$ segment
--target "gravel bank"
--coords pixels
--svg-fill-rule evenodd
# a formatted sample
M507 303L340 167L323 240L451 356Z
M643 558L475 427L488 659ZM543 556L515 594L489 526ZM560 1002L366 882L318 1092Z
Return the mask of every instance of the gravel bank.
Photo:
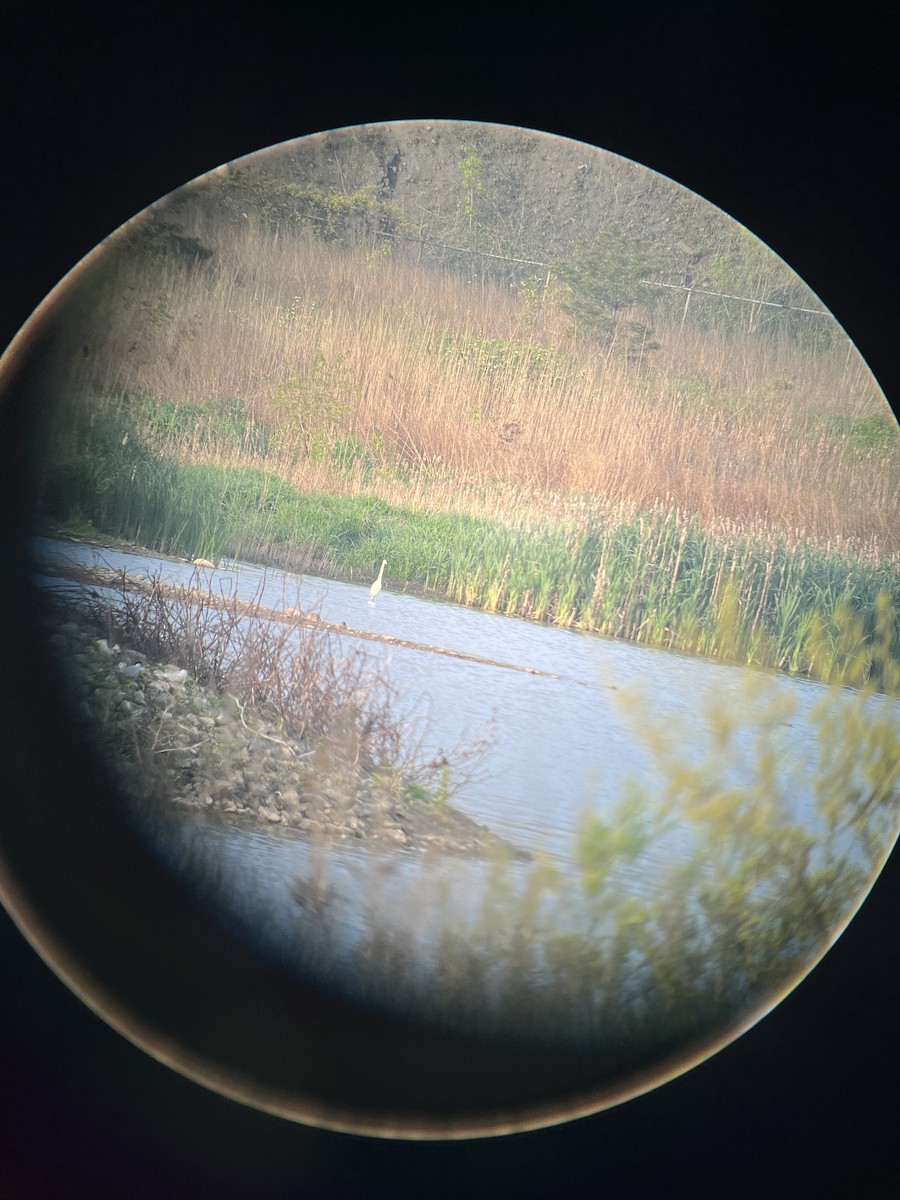
M150 662L144 654L107 642L90 622L71 609L48 637L66 667L73 705L100 738L104 755L130 798L140 804L152 803L215 813L275 829L280 826L340 841L351 839L413 851L432 850L475 858L497 852L528 860L530 854L511 845L448 804L397 793L344 761L333 748L313 748L292 742L254 712L244 710L233 697L219 697L177 666Z

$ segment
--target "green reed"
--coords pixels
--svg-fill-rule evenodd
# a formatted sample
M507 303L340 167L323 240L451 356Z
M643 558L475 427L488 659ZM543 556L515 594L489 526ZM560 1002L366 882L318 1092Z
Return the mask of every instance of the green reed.
M865 644L876 628L878 595L900 608L900 575L891 563L873 563L775 538L714 534L678 511L643 511L631 516L595 510L567 520L529 515L504 519L397 506L370 495L302 492L271 471L238 463L180 462L158 450L125 420L99 421L62 441L46 459L39 502L44 517L60 521L76 515L103 532L187 557L232 557L341 578L365 578L386 557L388 588L436 594L462 604L672 649L827 678L828 654L841 654L837 629L820 615L846 610L859 625L858 637ZM871 662L866 669L883 677L884 663ZM828 650L808 651L811 634Z

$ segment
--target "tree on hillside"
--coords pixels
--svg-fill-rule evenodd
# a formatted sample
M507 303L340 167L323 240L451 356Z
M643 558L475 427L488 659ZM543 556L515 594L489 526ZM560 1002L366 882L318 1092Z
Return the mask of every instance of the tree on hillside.
M609 226L590 242L579 242L571 262L556 265L556 275L567 286L568 294L561 302L561 307L574 321L577 335L608 345L615 339L621 311L639 303L652 303L653 291L642 281L661 266L642 244L614 226Z
M725 333L739 332L771 338L783 336L813 351L828 349L833 344L836 327L817 296L769 247L746 229L737 226L730 240L704 261L702 285L719 296L698 296L692 305L692 320L702 329L714 328Z

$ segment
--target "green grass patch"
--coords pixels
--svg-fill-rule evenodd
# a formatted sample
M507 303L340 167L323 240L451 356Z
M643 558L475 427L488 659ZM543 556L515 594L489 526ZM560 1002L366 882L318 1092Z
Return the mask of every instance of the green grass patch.
M900 428L890 412L885 411L874 413L866 417L855 419L849 416L833 415L828 419L827 428L836 440L844 441L849 448L861 454L882 454L896 448L900 441Z

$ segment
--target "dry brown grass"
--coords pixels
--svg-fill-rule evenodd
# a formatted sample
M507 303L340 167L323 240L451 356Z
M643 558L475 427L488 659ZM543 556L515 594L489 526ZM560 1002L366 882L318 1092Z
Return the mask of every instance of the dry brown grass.
M404 699L375 660L360 647L341 645L330 632L274 618L262 602L263 582L248 602L198 586L163 585L157 577L145 588L136 588L123 571L107 599L91 591L80 609L106 638L147 656L150 661L182 666L195 681L221 696L232 696L242 713L245 707L300 745L314 748L317 767L378 775L384 786L417 787L444 801L481 776L484 757L493 740L492 723L462 743L427 751L433 723L423 698ZM453 768L443 773L438 769L446 763Z
M111 304L93 317L98 352L86 363L92 388L203 404L217 397L237 397L251 416L278 432L278 471L303 489L367 490L393 502L500 514L530 506L549 513L583 503L624 508L661 507L695 514L711 529L739 529L857 550L894 554L900 550L900 513L896 485L900 443L867 456L846 439L847 422L887 409L867 367L839 329L832 349L814 355L789 344L659 325L654 334L661 347L637 361L619 352L574 345L552 297L537 317L518 293L421 270L383 255L351 256L306 239L196 227L193 231L217 251L210 264L191 269L162 261L141 268L123 261ZM366 445L370 456L408 471L337 471L310 453L310 438L336 443L349 435ZM171 452L196 459L208 453L184 440ZM528 346L545 356L543 371Z

